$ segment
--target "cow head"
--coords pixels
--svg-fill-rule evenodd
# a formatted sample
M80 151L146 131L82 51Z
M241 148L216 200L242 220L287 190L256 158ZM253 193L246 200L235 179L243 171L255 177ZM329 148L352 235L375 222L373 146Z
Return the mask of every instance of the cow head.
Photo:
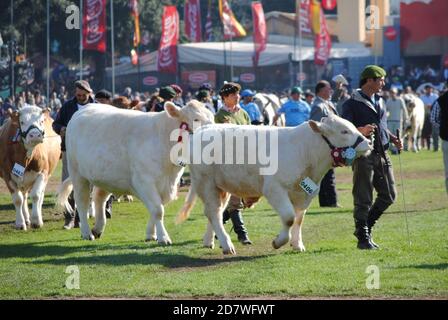
M164 107L169 117L177 119L180 123L185 125L185 129L192 133L197 128L201 126L214 123L214 117L213 113L209 110L200 102L196 100L192 100L183 108L177 107L174 103L170 102L165 103Z
M43 110L36 106L25 106L18 111L10 115L13 121L18 123L20 136L26 148L32 148L38 144L43 142L44 136L45 138L44 123L45 119L48 115L48 110Z
M330 116L322 118L321 122L309 121L310 127L316 132L321 134L323 138L329 146L331 150L331 155L333 159L333 165L336 166L351 165L354 159L360 156L367 156L373 149L371 142L359 132L355 126L351 122L334 115L330 115Z

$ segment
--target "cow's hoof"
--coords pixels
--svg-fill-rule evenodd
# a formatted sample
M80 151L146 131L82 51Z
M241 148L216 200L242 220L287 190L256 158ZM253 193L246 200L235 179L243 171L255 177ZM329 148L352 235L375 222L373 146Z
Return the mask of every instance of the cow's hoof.
M297 246L293 246L293 250L299 252L305 252L306 250L305 246L302 244L301 244Z
M205 248L214 249L214 244L204 244L203 247Z
M147 237L145 240L145 242L156 241L157 241L157 238L154 234L153 236Z
M33 229L38 229L42 227L43 225L44 224L36 223L32 223L31 226Z
M169 239L164 239L160 241L158 239L158 244L162 246L167 246L172 245L172 243L171 239L167 238Z
M95 239L99 239L101 237L102 233L103 232L96 232L93 228L92 230L92 235L93 235Z
M91 241L95 240L95 238L93 234L91 234L86 236L82 235L82 238L83 240L87 240Z
M17 225L16 223L15 227L17 230L21 230L26 231L27 229L27 228L26 224L21 224Z
M236 251L234 247L230 247L229 249L225 250L223 250L223 254L226 255L236 255Z

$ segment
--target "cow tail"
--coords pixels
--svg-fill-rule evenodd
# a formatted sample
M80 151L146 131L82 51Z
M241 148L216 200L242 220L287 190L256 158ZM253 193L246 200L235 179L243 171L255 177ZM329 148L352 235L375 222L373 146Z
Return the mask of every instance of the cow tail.
M60 185L57 195L55 206L58 210L65 211L65 210L71 214L74 214L74 210L71 206L68 201L68 199L73 189L73 185L71 180L72 179L68 178Z
M178 214L176 218L175 223L178 224L182 223L186 220L187 220L194 205L196 200L197 195L195 189L193 185L191 185L184 204L181 210Z

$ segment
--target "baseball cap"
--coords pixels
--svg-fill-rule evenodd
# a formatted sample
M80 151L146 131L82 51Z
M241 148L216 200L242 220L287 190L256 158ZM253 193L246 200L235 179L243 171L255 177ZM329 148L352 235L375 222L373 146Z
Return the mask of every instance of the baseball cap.
M296 93L301 94L303 93L302 89L298 86L296 86L291 89L291 94L298 94Z
M255 94L252 90L248 89L246 89L242 91L241 96L241 97L245 98L243 97L253 97Z

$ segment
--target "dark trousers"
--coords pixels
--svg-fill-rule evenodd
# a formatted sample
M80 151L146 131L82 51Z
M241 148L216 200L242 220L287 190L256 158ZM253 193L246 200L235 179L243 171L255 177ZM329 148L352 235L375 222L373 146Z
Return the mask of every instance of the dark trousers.
M337 204L337 196L335 184L335 177L334 170L330 169L325 175L322 180L320 185L319 198L319 203L321 207L324 206L333 206Z
M353 165L353 183L354 211L354 216L355 220L366 223L370 215L380 216L395 200L396 196L396 190L392 166L391 162L387 154L384 159L381 155L374 151L367 157L363 157L356 159ZM373 203L373 188L377 193L377 197Z

